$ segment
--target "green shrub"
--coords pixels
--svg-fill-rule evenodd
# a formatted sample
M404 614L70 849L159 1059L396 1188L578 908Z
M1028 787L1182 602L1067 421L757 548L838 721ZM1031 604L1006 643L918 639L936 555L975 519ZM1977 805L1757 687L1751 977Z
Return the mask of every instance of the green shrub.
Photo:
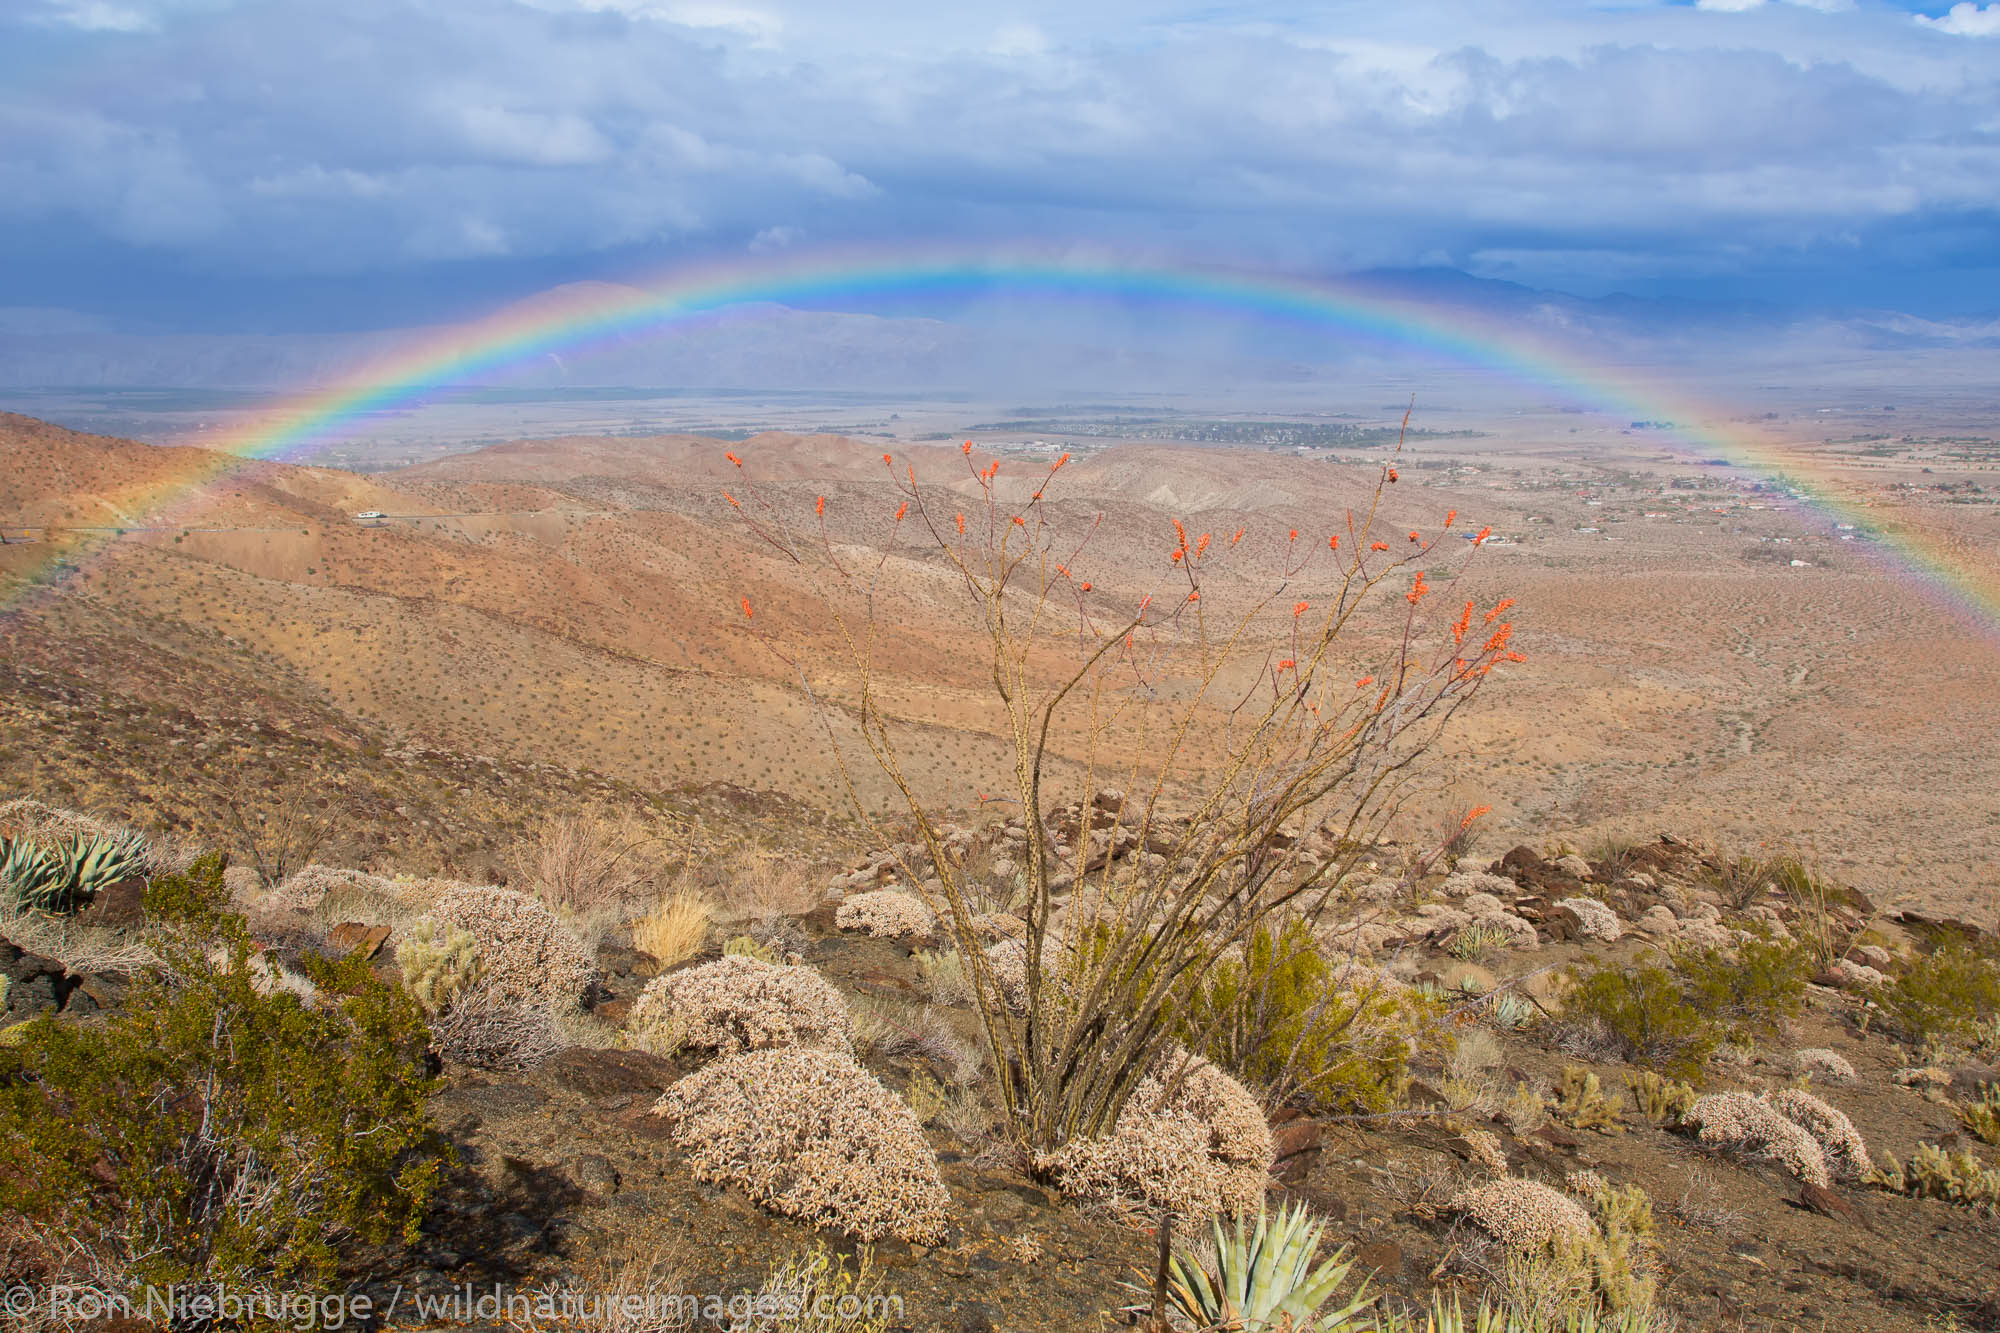
M1601 967L1585 974L1572 968L1573 987L1565 1001L1566 1019L1597 1023L1618 1046L1626 1059L1642 1062L1673 1077L1698 1081L1705 1061L1722 1041L1725 1028L1688 1001L1678 976L1655 963L1629 967Z
M1441 1050L1447 1041L1440 1028L1442 1005L1401 988L1378 984L1343 985L1342 968L1319 953L1307 924L1293 919L1278 932L1260 927L1241 957L1221 959L1181 1006L1179 1039L1276 1100L1296 1094L1316 1112L1383 1111L1398 1103L1409 1082L1408 1061L1419 1052Z
M1912 961L1901 974L1875 996L1890 1021L1916 1045L1944 1039L1969 1039L1978 1033L1981 1022L2000 1010L2000 967L1963 943L1952 942Z
M1752 936L1731 948L1710 945L1681 948L1673 953L1673 966L1680 979L1684 997L1693 1007L1725 1025L1729 1040L1746 1045L1775 1032L1783 1019L1795 1016L1802 1010L1813 963L1805 946L1777 939L1766 927L1754 927Z
M306 962L318 995L310 1005L288 989L267 994L241 919L221 912L223 859L213 856L155 886L148 901L174 924L153 941L162 963L102 1025L43 1018L27 1025L19 1043L0 1050L0 1203L132 1285L273 1280L324 1286L350 1244L412 1239L449 1154L425 1111L427 1033L415 1002L356 960Z

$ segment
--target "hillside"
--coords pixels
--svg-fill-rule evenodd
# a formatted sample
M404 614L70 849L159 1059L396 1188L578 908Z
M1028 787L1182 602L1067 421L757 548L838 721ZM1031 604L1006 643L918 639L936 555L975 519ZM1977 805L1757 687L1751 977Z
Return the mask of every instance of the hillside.
M270 462L226 467L212 456L80 435L17 417L0 420L0 522L123 525L169 496L165 531L69 535L0 549L8 668L42 672L52 691L104 691L141 709L187 696L242 700L242 714L275 725L310 715L313 734L364 736L383 753L414 749L584 770L623 790L659 793L720 783L778 793L845 817L843 778L788 661L811 663L823 699L851 702L857 683L827 612L861 618L866 603L767 543L723 496L748 485L809 534L819 495L839 550L868 561L891 542L896 497L877 442L762 435L735 447L696 437L522 441L374 477ZM1416 818L1488 803L1499 831L1649 835L1661 826L1736 841L1796 844L1882 900L1979 911L1996 873L1985 829L2000 817L2000 754L1954 741L2000 722L2000 669L1988 647L1809 524L1773 509L1679 507L1672 523L1638 521L1646 485L1667 486L1668 470L1610 461L1581 484L1569 463L1472 445L1440 457L1411 456L1379 522L1387 533L1435 529L1447 509L1508 539L1479 553L1464 590L1483 604L1511 595L1528 664L1462 719ZM1052 529L1081 539L1099 605L1129 607L1156 590L1177 519L1191 532L1246 533L1240 561L1214 570L1215 592L1237 597L1282 558L1287 530L1322 535L1368 501L1379 464L1329 462L1269 452L1116 443L1075 457L1049 492ZM905 529L880 567L875 689L910 733L909 772L921 788L965 807L1005 769L974 626L947 570ZM170 768L157 746L112 759L53 725L38 751L10 747L6 780L60 770L93 799L124 810L150 802L129 765ZM895 451L956 508L977 491L956 448L920 445ZM1007 457L995 485L1004 502L1024 503L1048 459ZM1594 535L1612 509L1584 508L1583 492L1632 511L1613 545ZM1978 550L1980 510L1928 510ZM1766 551L1806 552L1804 570L1746 558ZM887 795L870 764L852 766L870 801ZM51 714L17 698L24 737ZM1355 641L1360 663L1384 643L1372 629ZM397 516L377 525L353 521L363 509Z

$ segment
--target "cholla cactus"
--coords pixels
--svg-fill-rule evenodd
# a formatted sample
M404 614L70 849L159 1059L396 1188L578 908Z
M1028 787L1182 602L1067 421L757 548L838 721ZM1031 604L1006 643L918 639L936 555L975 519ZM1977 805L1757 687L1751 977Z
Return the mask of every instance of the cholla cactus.
M407 934L396 945L396 956L407 990L429 1014L439 1013L477 980L480 969L476 939L471 932L459 927L443 926L428 916L415 921Z
M1572 1128L1612 1134L1624 1133L1625 1127L1619 1106L1603 1094L1598 1076L1577 1065L1564 1068L1561 1084L1551 1106L1554 1117Z
M1167 1294L1174 1307L1200 1327L1258 1330L1292 1329L1302 1333L1325 1333L1358 1326L1359 1314L1375 1302L1362 1287L1343 1307L1329 1308L1353 1266L1341 1248L1316 1268L1311 1267L1325 1229L1299 1204L1270 1216L1260 1209L1251 1228L1247 1217L1239 1216L1226 1231L1219 1217L1212 1225L1216 1263L1212 1273L1178 1250L1169 1260Z
M1951 1154L1932 1143L1920 1143L1907 1169L1891 1154L1883 1153L1884 1164L1870 1172L1866 1182L1921 1198L1935 1198L1990 1215L2000 1211L2000 1169L1986 1168L1967 1149Z
M1669 1124L1679 1124L1698 1099L1699 1094L1688 1084L1666 1078L1649 1069L1628 1080L1628 1086L1641 1113L1652 1120Z

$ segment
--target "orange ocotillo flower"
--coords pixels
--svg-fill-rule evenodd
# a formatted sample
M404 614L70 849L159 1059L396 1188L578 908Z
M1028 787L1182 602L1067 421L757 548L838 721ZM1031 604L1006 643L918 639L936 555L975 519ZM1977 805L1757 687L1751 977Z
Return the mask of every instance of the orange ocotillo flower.
M739 468L743 465L740 458L732 452L725 452L725 458L734 465Z
M1177 549L1170 554L1170 563L1177 564L1181 561L1185 553L1184 549Z
M1389 550L1387 543L1379 541L1371 543L1370 550L1378 552Z
M1446 528L1451 527L1456 517L1457 511L1454 509L1448 511L1444 524Z
M1189 544L1186 531L1181 521L1177 518L1171 520L1177 536L1178 545L1181 550L1186 550Z
M897 510L894 516L894 520L899 523L903 520L907 512L909 505L909 501L904 501Z
M1295 659L1288 658L1279 660L1276 665L1276 669L1281 672L1295 668Z
M1510 622L1502 622L1484 646L1483 652L1490 654L1497 654L1505 648L1511 636L1512 627Z
M1297 529L1291 529L1289 532L1289 540L1295 543L1299 535Z
M816 500L815 510L817 516L823 517L825 508L826 498L824 495L819 495Z
M962 512L955 515L955 519L957 531L960 535L964 535L966 529L965 518Z
M1199 591L1198 590L1191 590L1186 600L1192 602L1199 600Z
M741 598L741 607L746 619L754 618L754 614L750 600L746 596Z
M1301 600L1296 603L1293 609L1293 613L1296 618L1300 616L1311 607L1309 601Z
M1338 551L1340 538L1338 534L1332 534L1329 538L1329 550Z
M1474 545L1482 545L1488 538L1491 532L1490 525L1482 528L1480 532L1475 536Z
M1371 675L1360 678L1356 683L1356 688L1358 689L1367 687L1374 682L1375 677Z
M1490 624L1514 604L1515 599L1509 597L1503 599L1491 610L1485 614L1485 622Z
M886 453L882 455L882 461L889 466L893 466L893 459L891 454Z
M1396 483L1399 479L1399 475L1397 471L1393 466L1387 469L1387 480L1391 483Z
M1491 811L1492 807L1488 805L1479 805L1469 809L1462 819L1460 825L1461 829L1468 828L1473 823Z
M1064 452L1058 459L1054 465L1054 469L1059 469L1069 461L1071 456L1068 452Z
M1465 604L1461 616L1454 625L1453 630L1455 642L1462 644L1469 625L1470 617L1474 608L1474 602L1469 599Z
M732 495L725 491L722 493L724 499L734 507L740 509L740 504Z
M1022 516L1014 515L1011 520L1014 525L1025 527L1025 520Z
M1406 595L1406 599L1414 606L1431 590L1425 580L1425 572L1420 570L1416 574L1411 591Z
M1082 592L1089 592L1092 588L1092 583L1087 580L1082 582L1079 586Z
M1210 533L1204 532L1198 538L1195 549L1197 556L1202 555L1206 550L1210 543L1211 537Z
M1239 527L1231 538L1230 544L1232 547L1241 541L1246 530L1245 528Z
M962 454L969 455L973 447L973 443L969 439L963 442L962 450Z
M1416 531L1411 531L1408 535L1408 539L1413 543L1419 543L1421 540L1420 534Z

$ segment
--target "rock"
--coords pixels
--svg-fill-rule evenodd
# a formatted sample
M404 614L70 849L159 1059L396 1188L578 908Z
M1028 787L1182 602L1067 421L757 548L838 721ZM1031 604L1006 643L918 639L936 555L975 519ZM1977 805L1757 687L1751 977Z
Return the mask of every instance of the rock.
M1899 1070L1892 1076L1896 1085L1924 1090L1939 1090L1951 1085L1951 1076L1946 1070L1936 1067L1912 1067Z
M99 889L90 903L76 918L78 925L101 927L138 925L144 920L143 903L146 881L143 877L134 875Z
M1127 801L1123 790L1106 787L1098 790L1093 797L1092 802L1093 808L1099 811L1116 814L1122 811Z
M1680 924L1670 908L1664 905L1654 905L1641 914L1635 923L1635 928L1641 932L1658 937L1671 936L1679 930Z
M597 1199L607 1198L618 1191L621 1185L619 1174L608 1158L596 1153L583 1153L570 1163L567 1173L572 1182L581 1190Z
M601 1001L591 1007L591 1013L606 1022L623 1027L629 1017L634 1001L628 997L618 997Z
M1403 1270L1404 1256L1399 1246L1390 1241L1379 1241L1364 1246L1356 1251L1354 1260L1356 1269L1365 1274L1369 1273L1380 1274L1387 1278L1400 1276Z
M1571 853L1556 859L1553 864L1560 870L1580 880L1591 878L1594 873L1590 864L1584 857Z
M1319 1121L1304 1117L1273 1126L1274 1161L1273 1173L1283 1180L1292 1181L1302 1179L1318 1155L1322 1145L1323 1127Z
M1800 1203L1807 1208L1824 1216L1862 1226L1862 1219L1849 1203L1831 1190L1806 1181L1802 1187Z
M1587 938L1583 920L1575 911L1566 907L1551 907L1546 911L1540 924L1541 929L1554 942L1567 942Z
M1544 864L1543 858L1533 849L1525 845L1519 845L1501 857L1499 873L1518 879L1522 873L1540 870Z
M262 879L254 869L243 866L229 866L223 872L224 887L231 899L236 900L256 895L262 890Z
M61 1010L80 979L71 977L59 961L24 950L5 940L0 940L0 974L7 978L6 1013L10 1020L16 1021Z
M341 922L327 932L326 941L331 948L344 955L358 955L365 960L372 960L380 952L390 933L390 927L383 925L372 926L357 922Z
M1475 993L1483 995L1490 993L1498 984L1491 970L1469 962L1458 962L1442 971L1439 981L1448 994Z
M1888 978L1873 967L1843 959L1835 961L1830 968L1814 977L1815 984L1853 991L1867 990L1887 984Z
M602 1098L623 1094L658 1096L680 1077L680 1072L672 1062L644 1051L626 1050L571 1048L552 1057L541 1066L538 1072L587 1097Z
M599 945L597 952L597 963L600 971L608 975L636 976L641 974L641 968L655 968L658 962L649 954L641 950L613 943L607 942Z
M1963 1100L1976 1101L1981 1098L1984 1084L2000 1087L2000 1069L1988 1064L1970 1063L1958 1067L1951 1072L1950 1089L1953 1095Z
M999 880L1011 880L1017 873L1019 868L1014 860L1003 856L993 859L990 869L992 878Z
M1857 961L1879 971L1885 971L1892 966L1894 959L1889 950L1878 945L1866 944L1857 946L1850 951Z

